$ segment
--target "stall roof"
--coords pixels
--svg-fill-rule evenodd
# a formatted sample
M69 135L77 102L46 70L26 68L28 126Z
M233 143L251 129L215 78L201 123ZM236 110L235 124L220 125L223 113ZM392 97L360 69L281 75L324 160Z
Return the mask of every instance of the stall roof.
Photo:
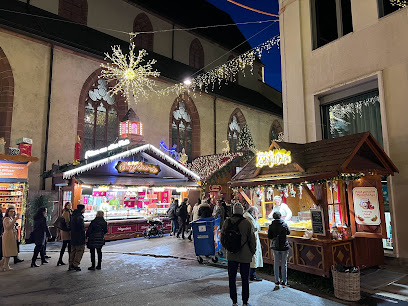
M372 173L384 175L391 175L399 171L375 139L369 132L366 132L337 138L329 139L303 144L280 142L273 142L269 149L284 149L291 152L292 160L292 164L276 166L272 168L268 167L260 168L256 166L256 158L253 158L239 173L234 176L230 182L230 186L239 186L269 184L284 183L296 183L300 182L331 178L343 173Z
M115 154L111 156L107 156L102 154L100 158L87 163L83 162L79 165L75 167L72 167L68 170L62 172L63 179L68 179L74 176L89 177L90 172L95 172L94 169L100 168L117 160L131 157L138 154L142 154L144 158L150 161L156 161L167 167L171 171L178 174L178 178L183 177L185 182L190 181L195 182L200 181L200 177L195 173L184 166L155 147L149 144L144 144L146 145L137 146ZM101 175L101 173L93 173L97 176L93 176L95 181L94 185L97 181L103 182L105 185L109 180L109 175ZM147 186L147 182L152 180L152 177L140 175ZM136 177L133 177L133 183L130 184L136 185ZM117 181L121 175L115 175ZM132 177L124 176L129 181ZM172 180L168 180L169 184ZM59 172L55 171L54 174Z
M21 155L14 155L0 154L0 160L5 160L14 162L25 163L34 162L38 161L38 158L36 157Z
M240 157L245 156L243 151L238 152L232 152L217 154L210 155L200 156L194 159L191 164L188 165L188 168L198 174L203 181L206 181L211 178L214 174L227 165Z

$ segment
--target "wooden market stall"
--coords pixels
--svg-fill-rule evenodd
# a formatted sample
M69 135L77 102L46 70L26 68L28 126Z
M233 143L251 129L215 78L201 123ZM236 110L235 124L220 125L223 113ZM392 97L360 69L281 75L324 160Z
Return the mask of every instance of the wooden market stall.
M241 192L249 188L259 196L252 199L252 205L259 205L262 215L260 222L262 226L261 240L264 262L273 264L273 253L269 247L270 242L267 236L267 227L270 223L274 196L279 195L292 211L293 217L289 220L284 220L290 225L291 233L288 239L291 246L288 261L289 268L323 276L330 276L331 265L351 265L363 268L382 264L384 259L382 240L386 234L381 182L381 176L392 175L398 170L371 134L368 132L303 144L280 142L273 142L268 152L259 152L230 182L231 187Z

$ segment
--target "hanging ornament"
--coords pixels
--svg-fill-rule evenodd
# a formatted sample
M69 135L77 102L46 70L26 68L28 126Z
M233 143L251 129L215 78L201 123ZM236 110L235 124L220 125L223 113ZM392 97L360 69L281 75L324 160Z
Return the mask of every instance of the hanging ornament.
M272 187L268 187L266 197L268 201L271 201L273 197L273 189Z
M111 96L121 93L123 97L125 97L128 102L131 95L135 98L141 95L147 98L148 94L146 90L154 91L155 82L152 78L160 77L159 71L153 71L152 65L156 63L155 59L150 60L144 65L141 64L145 61L143 57L148 54L146 50L142 49L137 56L134 53L135 44L131 41L129 48L129 54L127 55L123 54L120 46L112 46L113 54L111 55L105 52L105 60L108 59L112 62L106 64L102 63L101 67L105 68L99 77L109 81L117 81L116 83L108 92Z
M290 188L290 193L291 197L295 197L296 195L296 190L295 192L294 187L292 184Z
M284 186L283 193L284 195L286 199L287 198L289 197L289 189L287 185L285 188Z

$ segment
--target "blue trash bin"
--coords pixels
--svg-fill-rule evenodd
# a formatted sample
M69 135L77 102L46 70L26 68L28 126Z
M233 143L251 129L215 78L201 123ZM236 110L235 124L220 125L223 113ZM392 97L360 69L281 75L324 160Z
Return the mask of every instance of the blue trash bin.
M203 258L200 256L212 256L212 261L217 263L218 259L215 255L215 247L214 232L215 218L204 218L195 221L191 223L193 232L194 244L195 252L199 263L203 263Z

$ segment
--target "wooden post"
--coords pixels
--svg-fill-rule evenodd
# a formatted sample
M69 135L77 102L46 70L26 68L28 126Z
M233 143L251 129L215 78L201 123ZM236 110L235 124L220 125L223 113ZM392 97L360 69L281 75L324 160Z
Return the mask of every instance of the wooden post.
M262 214L262 218L266 218L266 214L265 199L265 189L262 185L261 190L261 202Z

